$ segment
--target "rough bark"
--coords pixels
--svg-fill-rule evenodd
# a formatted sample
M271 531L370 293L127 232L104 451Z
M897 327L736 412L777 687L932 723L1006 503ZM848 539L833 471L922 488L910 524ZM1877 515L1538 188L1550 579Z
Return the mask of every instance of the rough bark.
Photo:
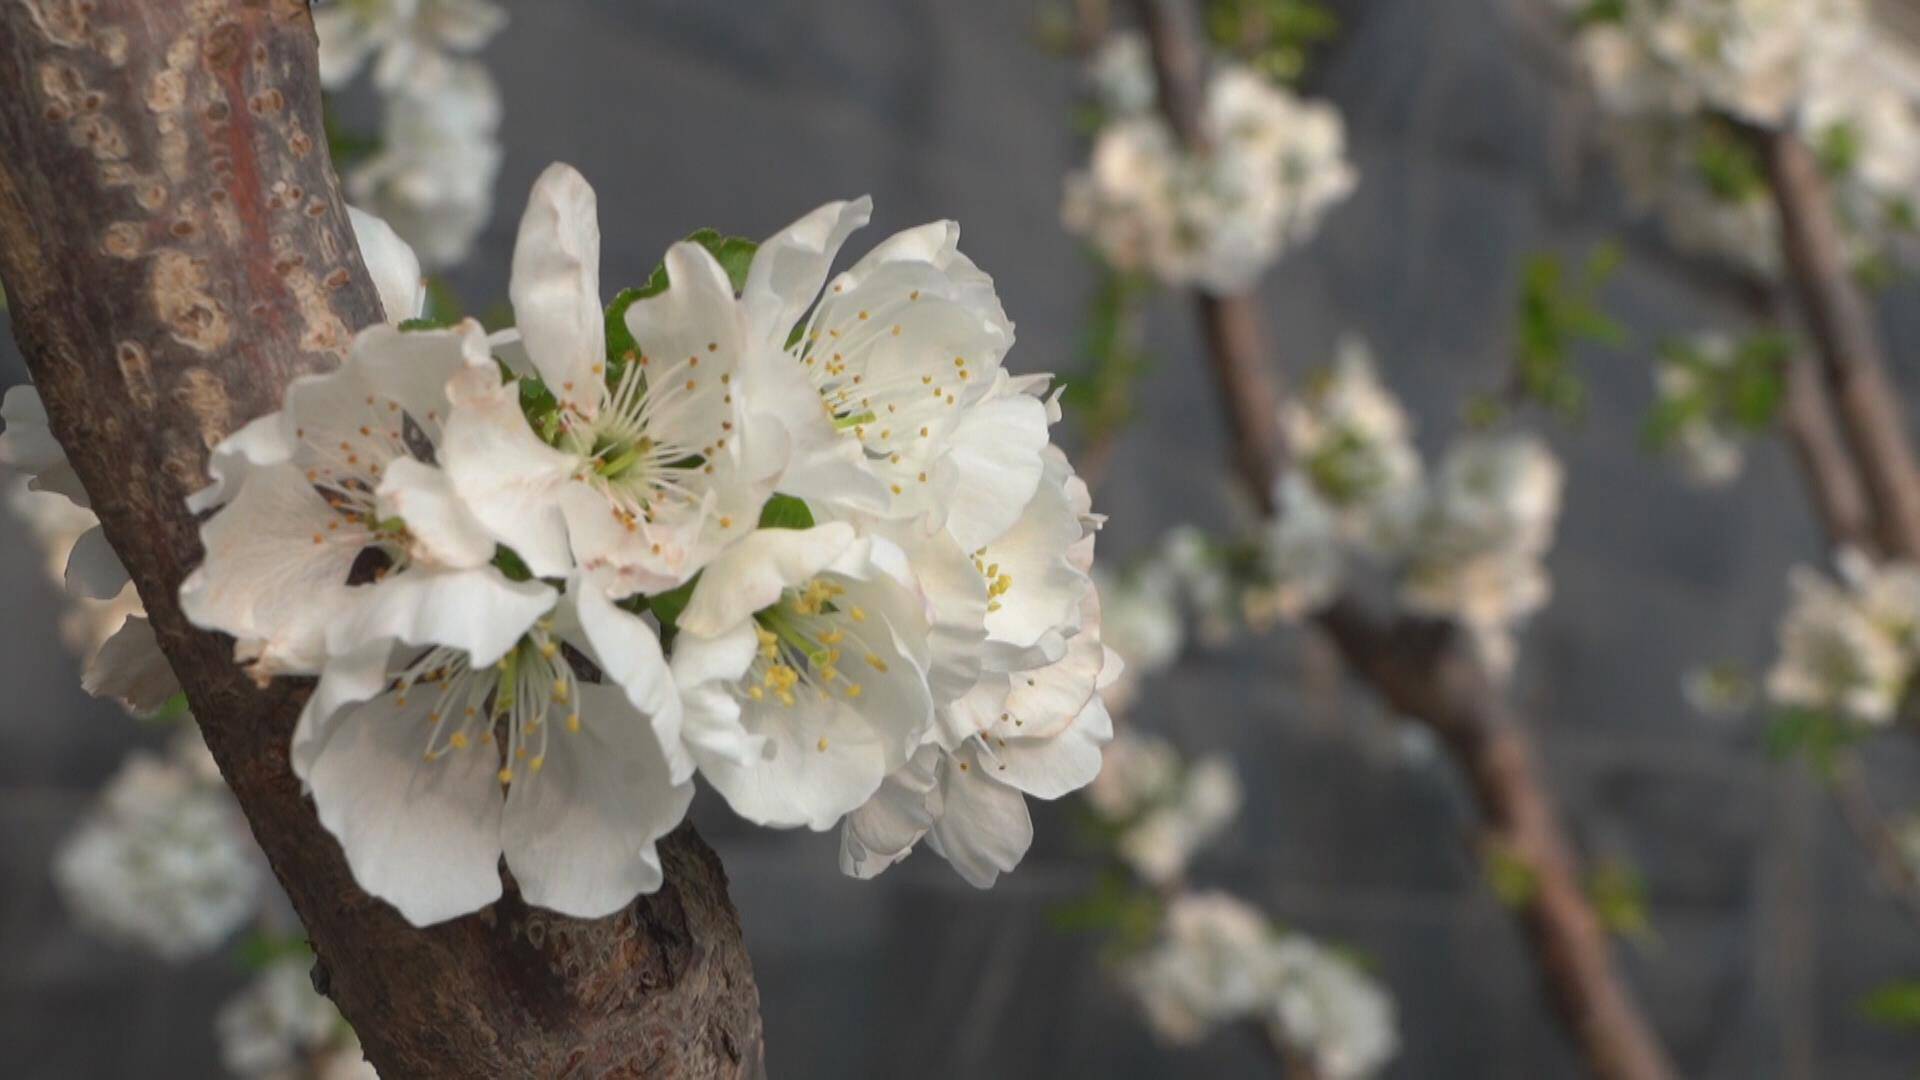
M1889 554L1920 560L1920 469L1869 309L1849 271L1832 210L1831 196L1811 150L1793 133L1765 133L1760 136L1775 204L1779 212L1784 254L1828 384L1836 417L1871 501L1877 538Z
M719 861L688 827L661 844L668 884L613 917L585 922L527 908L512 888L494 908L422 931L359 890L288 767L287 738L308 686L288 679L257 687L230 662L231 641L186 625L175 602L177 586L200 556L196 525L183 499L203 484L207 449L244 421L275 408L290 378L336 365L353 329L382 314L353 241L322 133L313 30L304 0L0 0L0 276L12 306L12 325L50 414L115 548L127 564L214 755L306 927L318 957L315 979L338 1002L382 1076L750 1076L762 1071L757 991Z
M1582 886L1579 860L1567 838L1523 727L1456 627L1409 616L1382 620L1352 596L1342 596L1316 617L1351 671L1403 715L1425 723L1434 731L1468 781L1481 815L1479 847L1525 866L1531 886L1516 910L1531 942L1544 989L1596 1075L1614 1080L1664 1080L1674 1074L1662 1048L1613 962L1611 944ZM1247 494L1269 515L1286 448L1277 417L1278 390L1259 314L1251 297L1199 300L1212 374L1228 420L1232 459ZM1138 0L1137 7L1153 51L1163 113L1191 149L1206 149L1198 117L1204 97L1204 64L1190 6L1185 0Z

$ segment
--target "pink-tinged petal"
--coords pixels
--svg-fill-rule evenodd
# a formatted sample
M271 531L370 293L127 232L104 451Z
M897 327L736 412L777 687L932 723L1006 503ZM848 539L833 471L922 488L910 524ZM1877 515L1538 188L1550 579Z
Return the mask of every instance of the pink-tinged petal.
M1066 728L1050 736L1039 738L987 736L987 750L978 757L993 778L1035 797L1051 800L1086 786L1098 775L1102 761L1101 747L1113 738L1112 720L1100 698L1090 698Z
M875 795L845 818L842 826L840 864L844 874L861 879L870 879L905 858L933 824L940 810L938 774L941 754L937 747L927 747L887 778Z
M561 725L547 733L538 771L524 763L515 765L502 831L506 860L529 903L578 918L598 918L618 910L640 894L656 891L664 880L656 842L681 823L694 793L691 782L675 782L646 717L633 710L625 696L612 686L581 684L582 725L574 732Z
M510 289L516 324L531 360L558 400L592 416L604 392L604 384L591 370L605 361L605 323L600 291L600 240L595 193L584 177L570 166L556 162L537 179L520 226L514 252Z

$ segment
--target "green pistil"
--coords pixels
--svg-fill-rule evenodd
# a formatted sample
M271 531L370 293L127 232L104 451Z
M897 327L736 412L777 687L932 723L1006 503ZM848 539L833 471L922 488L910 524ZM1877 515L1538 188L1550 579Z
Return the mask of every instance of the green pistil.
M629 471L643 459L655 447L651 438L644 438L617 453L599 458L595 468L598 473L609 480L616 480ZM600 450L601 455L615 448L610 447Z
M827 663L828 650L801 630L785 607L784 602L759 612L755 617L760 625L807 658L814 667L821 667Z
M836 417L834 422L837 429L844 431L857 426L873 423L877 420L877 415L874 411L870 410L859 414L852 414L842 417Z

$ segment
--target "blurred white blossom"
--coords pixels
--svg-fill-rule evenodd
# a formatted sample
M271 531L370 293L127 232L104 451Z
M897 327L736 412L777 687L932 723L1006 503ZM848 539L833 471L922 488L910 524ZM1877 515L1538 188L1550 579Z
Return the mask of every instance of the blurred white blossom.
M259 856L234 800L213 768L196 731L185 731L165 756L136 750L108 783L95 805L56 853L52 874L63 898L80 923L108 938L144 947L169 960L182 960L214 950L259 908L263 876Z
M1398 1049L1394 1007L1386 992L1348 960L1303 935L1277 932L1260 911L1231 896L1218 892L1178 894L1168 905L1158 940L1126 965L1124 979L1141 1003L1156 1034L1175 1044L1193 1043L1223 1025L1244 1021L1264 1023L1274 1041L1311 1062L1316 1075L1335 1080L1352 1080L1370 1075L1389 1062Z
M1245 291L1271 263L1313 235L1325 213L1352 192L1358 178L1346 157L1344 123L1333 105L1302 100L1246 68L1223 64L1210 79L1201 121L1207 143L1203 152L1188 151L1163 117L1143 111L1121 111L1096 134L1089 168L1068 176L1062 214L1067 230L1087 239L1115 268L1148 272L1171 286L1192 286L1223 295ZM1118 71L1106 75L1120 101L1137 102L1140 93L1130 47L1123 44L1107 63Z
M1145 112L1153 107L1158 97L1157 81L1148 42L1140 32L1128 30L1109 34L1086 64L1086 76L1095 99L1109 116L1124 116Z
M1159 885L1178 881L1197 852L1218 837L1236 818L1244 795L1234 768L1221 756L1207 756L1188 765L1170 743L1156 736L1123 732L1107 747L1101 772L1088 788L1088 802L1098 816L1117 828L1116 852L1144 879Z
M1715 718L1737 716L1751 708L1755 700L1757 687L1746 671L1729 664L1711 664L1691 667L1682 675L1682 693L1689 706L1702 715Z
M242 992L222 1006L215 1021L223 1065L233 1076L247 1080L377 1080L377 1073L362 1057L359 1044L334 1005L313 988L309 972L311 961L301 956L272 961Z
M1860 724L1886 725L1895 718L1914 672L1920 620L1920 571L1907 564L1876 564L1857 551L1841 554L1837 581L1807 567L1796 568L1789 579L1792 595L1779 629L1779 655L1766 681L1768 697L1775 705L1829 711Z
M447 77L452 55L478 52L506 23L506 11L491 0L335 0L316 6L313 17L318 40L321 84L335 90L352 80L373 57L373 82L383 92L428 90Z
M1399 594L1408 609L1454 620L1472 634L1484 662L1498 676L1510 671L1513 660L1512 627L1546 604L1552 587L1542 560L1550 547L1560 504L1563 470L1544 443L1529 435L1475 435L1457 441L1443 460L1427 496L1401 576Z
M383 218L418 252L421 263L429 269L442 269L466 257L491 214L494 187L503 155L499 140L500 102L493 78L481 64L466 60L449 60L443 76L422 85L405 85L386 97L379 151L350 169L345 186L351 199Z

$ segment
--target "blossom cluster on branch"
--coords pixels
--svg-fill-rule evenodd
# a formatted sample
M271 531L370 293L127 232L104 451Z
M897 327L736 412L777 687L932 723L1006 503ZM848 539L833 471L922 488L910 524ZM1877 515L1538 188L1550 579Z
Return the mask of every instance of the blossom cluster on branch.
M1344 126L1338 111L1326 103L1305 101L1251 69L1223 63L1209 81L1201 119L1207 147L1193 152L1155 108L1154 80L1145 43L1136 33L1113 34L1091 62L1090 77L1106 119L1095 136L1089 167L1067 177L1062 213L1068 231L1085 238L1110 265L1124 272L1146 272L1168 286L1192 286L1222 295L1242 292L1287 251L1309 240L1327 211L1350 194L1358 180L1346 157Z
M1920 660L1920 570L1902 562L1876 563L1858 551L1844 551L1838 559L1838 578L1831 578L1809 567L1797 568L1790 579L1792 600L1779 628L1779 655L1764 684L1770 701L1780 708L1807 710L1832 717L1851 725L1886 727L1898 717Z
M837 249L869 216L867 200L827 204L760 245L704 233L672 247L650 283L602 303L596 197L577 171L554 165L537 182L519 231L510 290L517 328L490 336L472 321L437 327L415 318L362 330L340 370L295 381L281 411L254 420L214 449L210 486L194 497L207 555L180 590L188 618L235 637L235 657L258 677L320 676L293 736L292 761L361 885L423 925L475 910L500 896L502 855L529 902L581 917L610 913L663 880L655 843L684 817L698 772L745 818L771 827L843 828L842 867L870 877L925 842L981 887L1018 863L1032 837L1024 797L1055 798L1092 780L1111 727L1096 690L1119 669L1102 644L1091 566L1098 515L1047 430L1060 414L1043 376L1015 377L1001 366L1014 335L989 278L961 253L950 221L901 232L828 281ZM390 315L418 314L417 264L375 269Z
M1865 0L1559 0L1575 21L1576 49L1610 125L1608 137L1622 180L1637 203L1657 212L1677 246L1728 260L1751 272L1774 275L1782 268L1776 214L1767 196L1765 172L1744 129L1795 131L1815 150L1835 190L1837 215L1856 260L1867 265L1910 255L1915 219L1914 191L1920 186L1920 62L1896 36L1876 25Z
M390 223L433 271L463 261L491 216L494 188L503 156L499 135L501 107L496 83L486 67L472 57L506 25L506 11L491 0L339 0L314 10L322 85L331 91L344 88L366 69L382 104L382 129L370 153L345 165L345 184L350 197Z

